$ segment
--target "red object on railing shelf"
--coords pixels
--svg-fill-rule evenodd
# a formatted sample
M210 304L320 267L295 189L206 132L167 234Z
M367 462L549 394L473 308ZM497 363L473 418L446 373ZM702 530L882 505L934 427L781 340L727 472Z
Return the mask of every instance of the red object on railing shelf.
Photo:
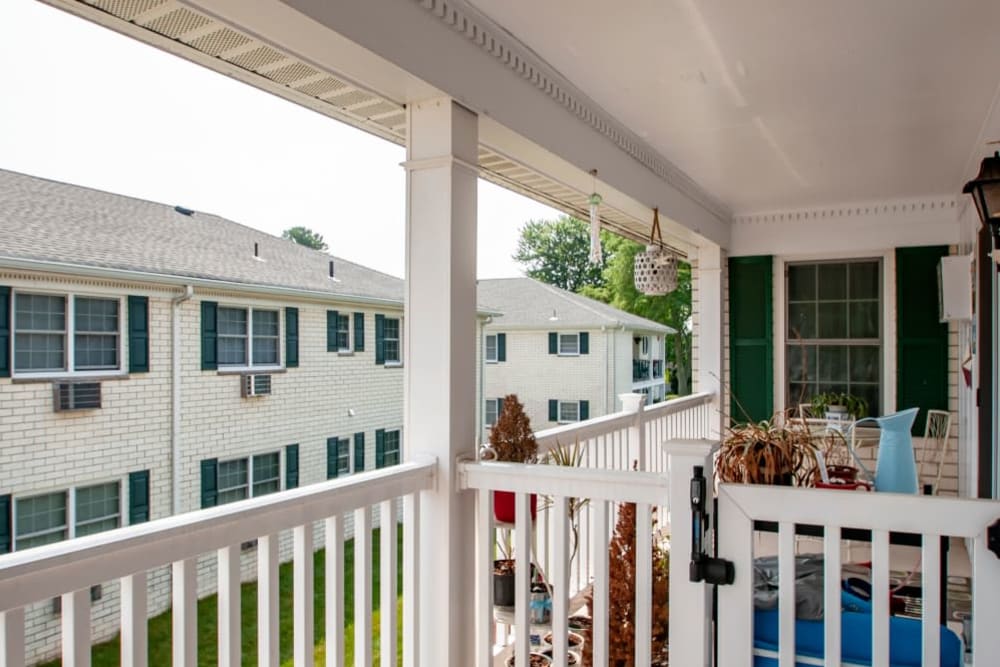
M501 491L494 491L494 514L496 522L507 523L515 523L515 495L513 492ZM530 515L533 522L535 520L537 512L537 497L534 493L529 496Z

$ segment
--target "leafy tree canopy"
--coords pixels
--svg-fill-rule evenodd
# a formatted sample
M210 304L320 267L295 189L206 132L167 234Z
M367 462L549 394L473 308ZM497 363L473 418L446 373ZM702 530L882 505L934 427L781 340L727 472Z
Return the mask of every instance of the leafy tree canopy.
M577 293L583 286L604 286L603 271L610 258L607 242L611 235L602 231L601 236L604 249L604 261L597 265L589 263L590 238L589 225L583 221L567 216L562 216L555 221L531 220L524 225L513 259L524 265L528 276L546 283Z
M314 249L324 251L328 249L328 245L325 242L323 236L303 226L296 226L283 231L282 238L291 240L301 245Z

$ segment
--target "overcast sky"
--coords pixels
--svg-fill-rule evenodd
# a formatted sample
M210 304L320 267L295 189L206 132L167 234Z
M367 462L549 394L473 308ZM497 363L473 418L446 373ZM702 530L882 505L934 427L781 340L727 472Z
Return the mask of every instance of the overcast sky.
M332 254L402 277L404 273L405 174L399 163L405 158L402 148L33 0L0 0L0 168L217 214L276 235L290 226L303 225L323 234ZM557 217L557 211L480 180L478 274L483 278L518 276L522 270L512 259L519 228L526 220Z

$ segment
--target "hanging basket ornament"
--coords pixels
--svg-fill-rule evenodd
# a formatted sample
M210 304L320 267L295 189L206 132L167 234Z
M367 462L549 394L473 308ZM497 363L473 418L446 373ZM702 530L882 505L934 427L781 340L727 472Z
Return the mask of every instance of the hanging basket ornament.
M645 251L637 253L634 258L634 282L636 289L644 294L653 296L664 295L676 290L677 284L678 261L676 255L672 252L663 248L658 216L658 209L654 208L653 224L650 236L650 241Z
M602 197L596 190L596 183L597 169L591 171L594 181L594 190L588 199L589 207L590 237L590 247L589 260L591 264L600 265L603 260L600 236L601 226L599 212L599 207L602 202Z

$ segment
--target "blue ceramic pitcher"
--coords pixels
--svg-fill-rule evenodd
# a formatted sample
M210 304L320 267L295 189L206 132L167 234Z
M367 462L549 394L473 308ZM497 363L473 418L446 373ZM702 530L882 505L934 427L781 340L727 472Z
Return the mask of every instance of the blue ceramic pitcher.
M911 433L911 429L920 408L912 408L881 417L859 419L852 424L851 430L864 422L873 421L877 423L881 431L874 480L875 492L918 493L918 481ZM870 477L870 473L855 455L855 459Z

